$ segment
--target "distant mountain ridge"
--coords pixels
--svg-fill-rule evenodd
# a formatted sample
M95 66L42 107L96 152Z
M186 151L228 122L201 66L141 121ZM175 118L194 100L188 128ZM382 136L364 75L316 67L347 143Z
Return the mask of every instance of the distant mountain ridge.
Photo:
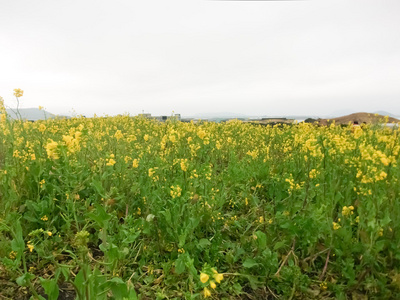
M388 117L387 123L396 123L400 122L400 120L399 119L375 113L358 112L360 113L355 113L335 118L327 119L320 119L318 120L319 124L323 125L327 125L333 122L333 121L337 124L341 124L345 125L350 123L355 124L361 124L366 123L366 124L383 122L381 120L385 120L386 116Z
M6 109L6 112L9 118L14 119L19 119L20 117L24 120L34 121L50 119L57 118L61 118L65 116L58 116L39 108L22 108L17 111L16 109Z

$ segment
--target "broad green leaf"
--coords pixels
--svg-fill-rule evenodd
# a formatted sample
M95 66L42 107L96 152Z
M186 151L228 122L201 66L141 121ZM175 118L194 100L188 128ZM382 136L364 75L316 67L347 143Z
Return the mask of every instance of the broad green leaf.
M248 258L244 261L243 266L246 268L251 268L258 265L258 263L254 260L250 258Z
M40 282L44 290L48 297L48 300L57 300L59 295L59 288L56 279L45 279L41 277L40 278Z

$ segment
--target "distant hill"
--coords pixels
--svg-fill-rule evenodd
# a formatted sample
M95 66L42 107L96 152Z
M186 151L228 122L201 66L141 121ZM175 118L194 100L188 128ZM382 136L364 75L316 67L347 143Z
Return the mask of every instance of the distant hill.
M385 116L384 115L362 112L358 113L355 113L340 117L329 119L321 119L317 121L322 125L327 125L333 121L335 121L335 124L341 124L345 125L349 123L355 123L359 124L366 123L366 124L382 122L385 118ZM388 117L388 123L396 123L400 122L400 120L396 118L390 117Z
M41 110L37 108L22 108L18 110L20 115L22 119L25 120L34 121L50 119L57 118L69 118L65 116L58 116L44 110L43 109ZM6 109L7 114L9 118L14 119L19 119L19 117L16 109Z
M400 116L399 115L395 115L391 113L384 111L375 111L374 114L376 113L380 115L387 116L395 118L400 118Z

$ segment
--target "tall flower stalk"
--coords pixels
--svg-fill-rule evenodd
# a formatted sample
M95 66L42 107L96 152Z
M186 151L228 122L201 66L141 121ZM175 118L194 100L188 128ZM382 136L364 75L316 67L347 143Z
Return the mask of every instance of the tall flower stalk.
M19 97L22 97L24 92L23 90L19 89L14 89L14 96L16 97L17 103L17 113L16 115L18 116L19 120L22 120L22 117L19 111Z

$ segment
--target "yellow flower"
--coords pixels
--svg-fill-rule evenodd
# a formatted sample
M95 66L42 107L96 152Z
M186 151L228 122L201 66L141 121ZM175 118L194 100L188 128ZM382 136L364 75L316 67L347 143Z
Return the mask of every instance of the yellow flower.
M187 159L181 159L180 165L182 170L183 171L187 171Z
M353 213L354 207L352 206L344 206L342 209L342 215L344 216L348 216L353 214L354 212Z
M217 288L216 287L216 285L214 281L211 281L210 283L210 287L213 289Z
M39 126L39 130L40 132L44 132L46 130L46 126L44 124L40 124Z
M108 161L106 164L106 166L112 166L117 163L116 162L114 159L111 158L106 160Z
M200 280L202 283L206 283L209 279L209 275L205 274L206 273L201 273L200 276Z
M49 158L55 159L59 159L59 154L57 152L58 143L50 139L50 141L46 146L46 151Z
M332 221L334 231L335 230L337 230L342 227L338 224L339 223L333 222Z
M134 168L138 168L139 164L139 163L138 159L134 159L132 162L132 167Z
M171 186L171 189L170 194L172 198L180 197L181 195L182 190L178 185L176 186Z
M151 177L154 175L155 171L153 170L156 168L150 168L148 171L148 176Z
M214 278L217 283L220 283L223 279L223 274L217 273L213 275Z
M17 255L17 252L15 251L11 251L9 255L10 260L11 259L15 259Z
M40 184L40 188L43 188L43 186L45 183L45 179L43 179L38 183ZM47 218L47 217L46 216L46 218Z
M22 97L24 92L23 90L19 89L14 89L14 96L17 97Z
M114 137L118 140L122 138L123 138L123 134L122 134L121 130L117 130L115 134L114 133Z
M28 241L27 247L28 247L30 252L32 252L34 248L34 245L30 243L32 242L30 241Z
M208 288L204 288L203 293L204 293L204 297L206 298L211 296L211 293L209 289Z
M206 132L202 130L199 130L197 134L199 138L200 136L201 140L202 138L203 140L206 135Z
M47 215L45 215L40 219L43 221L47 221L48 219Z
M49 231L47 232L48 236L52 236L52 232Z

